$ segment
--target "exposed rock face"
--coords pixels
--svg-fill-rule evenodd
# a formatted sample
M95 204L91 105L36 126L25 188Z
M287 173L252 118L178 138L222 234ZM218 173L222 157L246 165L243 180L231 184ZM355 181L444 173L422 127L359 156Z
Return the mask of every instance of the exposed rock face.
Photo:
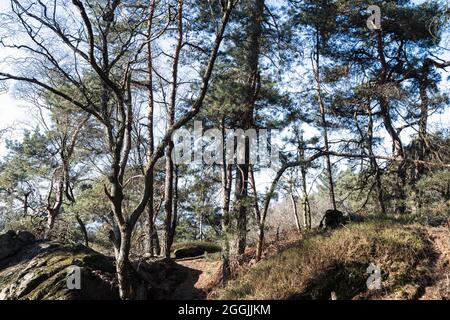
M49 300L110 299L119 299L113 263L111 259L81 245L64 245L52 242L36 242L30 233L21 233L9 232L0 236L0 300L22 299L39 300L44 299ZM81 289L68 290L67 281L69 273L73 266L80 266L80 279Z
M0 300L114 300L119 299L117 280L115 271L114 260L82 245L64 244L52 241L36 241L31 233L10 231L0 236ZM186 277L188 269L168 259L148 261L140 260L132 263L137 272L138 285L141 290L139 298L146 299L171 299L176 288ZM80 289L68 289L67 280L75 265L80 268Z

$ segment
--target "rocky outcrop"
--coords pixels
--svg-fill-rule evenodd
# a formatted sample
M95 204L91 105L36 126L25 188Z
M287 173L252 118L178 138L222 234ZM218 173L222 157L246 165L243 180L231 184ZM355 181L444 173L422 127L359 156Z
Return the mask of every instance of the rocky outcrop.
M113 260L81 245L65 245L54 242L36 241L32 235L24 232L18 233L11 231L0 236L0 300L22 299L27 300L69 300L92 299L119 299L113 262ZM80 271L80 289L68 289L67 280L74 267L78 267Z
M67 244L51 241L37 241L31 233L10 231L0 236L0 300L112 300L119 299L117 280L115 270L114 259L101 254L82 245ZM141 260L133 261L141 299L171 299L176 288L185 278L189 270L169 259ZM70 289L66 282L75 268L80 271L80 289Z

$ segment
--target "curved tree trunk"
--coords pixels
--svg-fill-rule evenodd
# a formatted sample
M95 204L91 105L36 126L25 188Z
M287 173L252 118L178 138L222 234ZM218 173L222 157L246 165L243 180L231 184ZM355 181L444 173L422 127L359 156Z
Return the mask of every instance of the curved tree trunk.
M89 241L87 229L84 223L78 214L77 213L75 217L80 227L80 229L82 233L84 240L85 246L88 247L89 247Z
M396 197L397 199L396 212L402 214L406 212L406 195L405 191L406 177L406 165L403 145L399 135L393 124L391 116L389 103L383 94L379 94L379 98L380 110L385 128L392 140L395 157L399 160L397 168L397 176ZM377 84L382 88L388 81L388 65L385 58L382 34L382 30L376 30L377 36L377 44L378 54L381 66L379 79Z

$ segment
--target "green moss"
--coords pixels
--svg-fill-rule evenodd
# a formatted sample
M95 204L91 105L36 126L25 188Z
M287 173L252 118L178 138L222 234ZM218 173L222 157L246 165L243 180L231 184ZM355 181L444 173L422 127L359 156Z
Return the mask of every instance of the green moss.
M47 299L53 300L57 299L68 300L85 298L89 299L104 298L109 298L114 299L117 295L114 288L109 283L105 283L92 272L108 275L107 278L114 278L114 273L115 269L111 259L87 248L75 246L66 246L53 243L49 246L46 244L37 246L33 248L35 254L24 252L22 257L18 257L11 267L5 269L0 271L0 291L6 288L9 290L8 298L32 300ZM82 286L82 290L68 290L66 283L68 268L73 265L82 266L82 282L87 285Z
M198 241L188 242L175 244L173 250L176 259L200 256L206 253L216 253L221 251L221 247L213 243Z

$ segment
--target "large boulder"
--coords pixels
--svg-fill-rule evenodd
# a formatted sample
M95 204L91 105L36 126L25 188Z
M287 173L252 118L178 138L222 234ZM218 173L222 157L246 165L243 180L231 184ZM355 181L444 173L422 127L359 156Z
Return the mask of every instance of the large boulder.
M32 300L69 300L92 299L119 299L115 270L112 259L81 245L66 245L54 242L35 241L30 233L22 233L9 232L0 236L0 300L11 300L15 299ZM79 270L81 288L77 289L69 289L67 279L75 267Z
M106 256L82 245L70 244L64 244L53 241L36 241L31 233L10 231L0 236L0 300L112 300L119 299L117 279L115 269L114 258ZM169 259L140 259L132 262L135 272L134 281L139 294L138 298L145 299L171 299L173 293L190 271ZM75 270L79 271L80 289L72 288L70 280Z
M205 254L206 253L210 254L219 252L221 251L221 247L213 243L198 241L191 242L181 243L175 245L174 249L174 253L175 259L180 259L197 257Z
M326 211L320 223L319 228L323 229L326 228L331 228L333 229L338 227L341 226L347 222L348 222L348 220L342 212L338 210L331 210L331 209Z

